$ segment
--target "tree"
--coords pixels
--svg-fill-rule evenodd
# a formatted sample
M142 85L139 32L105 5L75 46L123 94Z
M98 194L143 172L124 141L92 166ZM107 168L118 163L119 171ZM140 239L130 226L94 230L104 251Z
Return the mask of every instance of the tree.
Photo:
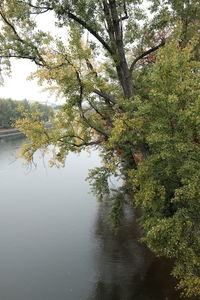
M12 128L16 120L20 120L26 117L28 113L32 115L33 117L33 115L37 116L37 120L44 121L44 126L46 126L45 122L46 123L52 115L53 113L50 107L46 105L35 102L30 104L27 100L19 101L8 99L0 99L0 128Z
M86 148L98 147L103 157L103 166L90 172L89 180L93 180L92 185L98 196L102 199L104 194L108 192L107 178L112 174L122 173L126 183L121 192L128 191L136 205L141 206L142 216L140 220L145 243L158 255L165 255L175 259L174 275L180 279L180 286L188 296L200 294L200 263L198 255L200 248L199 225L199 189L198 184L200 173L199 148L200 139L199 132L199 39L198 35L199 29L200 4L198 0L156 0L148 1L149 11L141 0L101 0L97 1L85 0L68 1L20 0L1 1L0 12L2 23L0 58L5 71L9 70L10 58L28 59L36 63L38 70L33 76L38 78L41 84L45 83L67 100L56 116L52 119L53 129L46 130L43 121L39 120L35 114L26 113L26 118L17 122L18 128L24 131L30 141L21 151L27 161L32 161L35 151L41 148L45 151L52 144L56 146L51 164L63 163L69 151L78 152ZM37 28L36 15L53 14L58 27L66 28L67 40L43 32ZM124 200L119 195L112 199L113 207L110 214L117 225L120 220Z
M13 101L10 99L0 99L0 127L3 128L11 128L14 121L14 119L21 117L17 109L18 105L17 101Z

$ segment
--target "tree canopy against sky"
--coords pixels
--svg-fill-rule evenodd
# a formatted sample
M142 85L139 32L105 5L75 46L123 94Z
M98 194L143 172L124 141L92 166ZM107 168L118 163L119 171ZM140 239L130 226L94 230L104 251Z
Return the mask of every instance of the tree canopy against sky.
M128 191L134 204L140 207L142 212L140 222L143 233L143 239L152 251L159 255L164 255L175 260L173 273L180 281L179 286L187 296L200 294L200 263L199 256L200 246L199 223L200 190L199 186L200 172L200 136L199 59L200 4L198 0L153 0L149 1L131 0L76 0L72 1L12 0L1 0L0 9L1 24L0 45L1 71L9 71L11 57L32 60L38 67L38 71L31 76L38 79L39 83L47 85L66 100L58 114L52 118L53 129L46 131L43 123L26 113L26 118L17 122L16 126L28 136L29 141L21 151L27 161L32 161L34 153L39 149L46 150L50 144L55 146L51 165L64 162L69 151L78 152L87 148L98 147L102 156L102 167L92 170L89 175L93 189L100 199L109 192L107 183L108 177L121 171L126 182L124 190ZM49 16L48 22L56 22L56 26L67 29L63 37L52 37L50 33L41 31L37 26L37 15L44 16ZM116 196L112 198L112 209L110 213L115 224L119 223L125 197ZM52 12L55 19L50 18Z

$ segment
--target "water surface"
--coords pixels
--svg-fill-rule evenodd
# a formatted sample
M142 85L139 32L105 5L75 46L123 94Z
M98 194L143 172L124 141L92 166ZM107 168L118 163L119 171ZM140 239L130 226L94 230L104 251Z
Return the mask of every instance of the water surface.
M176 300L180 299L174 288L174 279L169 275L170 265L168 261L161 259L156 259L143 245L138 242L138 229L132 211L128 213L122 227L116 236L111 232L108 225L105 221L106 207L100 206L89 192L88 183L84 180L87 175L88 169L97 166L99 162L98 153L94 152L90 155L85 152L78 156L70 155L64 169L48 168L47 164L37 155L38 166L29 172L22 164L22 160L14 158L14 154L24 141L20 140L14 140L0 141L0 189L1 193L0 202L0 299L5 300L154 300Z

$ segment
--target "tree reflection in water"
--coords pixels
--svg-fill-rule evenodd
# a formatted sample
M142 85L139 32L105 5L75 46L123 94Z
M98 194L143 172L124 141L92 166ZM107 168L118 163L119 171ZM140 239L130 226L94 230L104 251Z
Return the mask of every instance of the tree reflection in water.
M127 209L123 222L123 224L115 236L110 229L108 223L105 222L107 211L106 205L105 207L100 206L97 216L95 231L96 248L95 255L96 274L98 274L90 297L88 298L91 300L177 300L181 299L178 292L175 289L176 282L174 278L170 276L171 266L168 260L161 258L157 258L142 244L138 242L139 236L139 229L132 212Z

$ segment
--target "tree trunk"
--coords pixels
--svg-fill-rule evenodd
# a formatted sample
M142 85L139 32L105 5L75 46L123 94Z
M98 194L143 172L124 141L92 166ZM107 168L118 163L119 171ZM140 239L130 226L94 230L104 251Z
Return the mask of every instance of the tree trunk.
M109 3L105 0L103 0L103 6L105 17L107 24L107 30L110 38L111 44L115 54L113 55L113 59L115 63L119 81L123 90L124 97L128 99L128 98L132 98L134 96L134 92L131 72L129 70L125 55L123 39L122 20L120 20L118 15L116 3L116 0L109 0Z

